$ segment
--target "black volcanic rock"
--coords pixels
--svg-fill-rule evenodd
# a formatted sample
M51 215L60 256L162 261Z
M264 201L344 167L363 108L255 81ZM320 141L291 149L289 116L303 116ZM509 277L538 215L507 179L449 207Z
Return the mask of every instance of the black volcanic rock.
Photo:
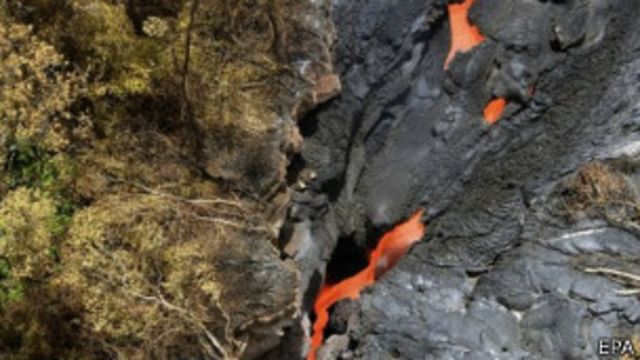
M311 114L303 124L305 140L304 161L319 174L312 189L329 195L325 220L317 217L308 241L328 252L340 238L351 238L364 252L384 229L406 217L419 206L429 210L427 236L405 259L359 299L349 325L350 355L358 359L594 359L598 338L639 332L639 298L616 294L622 285L605 276L584 272L587 268L609 267L639 274L640 241L631 216L616 220L604 212L589 213L577 219L565 214L563 188L568 178L591 161L638 161L639 81L640 5L624 0L584 2L477 0L469 15L488 39L470 52L458 55L445 72L442 67L449 47L449 29L444 1L394 1L372 0L356 2L335 1L333 11L339 38L335 56L343 82L343 93ZM501 120L492 127L482 120L482 108L494 96L504 96L510 101ZM635 190L639 185L637 171L613 166ZM311 252L296 259L300 263L318 262Z

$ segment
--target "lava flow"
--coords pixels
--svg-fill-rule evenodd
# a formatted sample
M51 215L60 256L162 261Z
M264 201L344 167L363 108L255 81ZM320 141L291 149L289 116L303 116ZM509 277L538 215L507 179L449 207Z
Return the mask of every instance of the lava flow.
M484 110L484 117L487 123L492 124L498 121L502 114L506 105L506 100L503 98L495 98L488 103Z
M314 305L316 320L313 326L313 335L311 341L311 347L307 360L315 360L318 348L322 345L324 334L324 329L329 319L329 308L339 301L346 299L356 299L362 290L375 282L377 278L393 267L402 256L408 251L412 244L420 240L424 234L425 227L421 220L424 210L419 210L407 221L398 225L384 235L370 255L368 266L357 274L338 283L324 286L321 290Z
M465 0L459 4L452 3L448 5L451 33L451 44L447 58L445 62L445 69L447 69L450 63L458 52L466 52L483 42L485 38L479 30L477 26L471 24L468 18L468 12L475 0ZM485 121L489 124L493 124L497 122L501 116L506 106L506 99L502 98L497 98L488 103L484 110L484 115Z
M468 17L468 12L474 1L475 0L463 0L465 1L459 4L453 3L448 5L451 33L451 44L447 58L445 62L445 70L458 52L465 52L470 50L484 41L485 37L482 35L477 27L469 22Z

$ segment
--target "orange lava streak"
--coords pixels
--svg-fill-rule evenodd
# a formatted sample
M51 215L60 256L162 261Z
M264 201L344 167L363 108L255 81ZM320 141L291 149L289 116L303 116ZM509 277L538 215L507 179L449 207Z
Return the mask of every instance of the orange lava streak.
M490 124L496 123L502 115L503 112L506 106L507 102L504 98L496 98L491 100L484 109L484 117L486 122Z
M460 4L449 4L448 8L451 32L451 44L448 56L445 62L445 70L458 52L465 52L470 50L484 41L485 37L482 35L477 27L469 22L468 17L468 12L474 1L475 0L464 0L464 2Z
M410 219L394 228L385 234L371 254L369 264L365 269L353 276L333 285L325 285L321 290L314 305L316 320L313 326L313 335L311 341L311 347L307 360L315 360L318 348L322 345L324 329L329 319L328 309L337 302L346 299L356 299L364 288L374 283L379 276L393 267L402 256L408 251L412 244L420 240L424 234L425 227L421 220L424 211L419 209Z

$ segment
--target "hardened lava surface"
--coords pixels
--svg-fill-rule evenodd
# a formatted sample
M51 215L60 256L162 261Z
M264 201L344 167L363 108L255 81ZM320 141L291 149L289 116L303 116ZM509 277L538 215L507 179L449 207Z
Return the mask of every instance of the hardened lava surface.
M354 302L336 304L335 313L339 315L318 359L594 359L598 338L640 333L640 300L617 292L626 288L624 283L593 269L611 269L640 274L640 240L632 204L637 203L640 114L640 4L623 0L547 1L515 0L476 0L468 15L486 39L472 50L459 54L444 68L450 44L446 0L364 1L334 1L333 15L338 37L335 55L343 86L342 93L310 114L301 125L306 140L302 160L313 175L306 188L295 194L290 226L297 245L291 253L302 269L308 313L324 276L325 267L338 241L348 241L364 251L380 233L421 207L427 209L428 234L398 265ZM508 105L495 125L483 121L483 108L495 98L505 98Z

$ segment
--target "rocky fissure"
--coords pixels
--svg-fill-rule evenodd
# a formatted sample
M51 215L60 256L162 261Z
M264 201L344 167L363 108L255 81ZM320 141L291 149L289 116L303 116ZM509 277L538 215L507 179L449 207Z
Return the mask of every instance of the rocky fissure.
M639 298L622 294L622 283L593 269L611 268L637 274L638 242L632 213L625 210L577 210L570 206L568 183L602 161L607 164L597 179L621 172L618 162L636 162L638 89L634 82L640 72L638 65L637 5L622 1L553 2L475 0L468 17L487 39L469 52L459 54L443 69L450 43L446 1L407 1L400 3L371 0L356 3L334 2L333 17L338 32L334 58L343 83L341 93L303 119L303 161L316 175L292 207L308 215L293 220L291 227L304 230L308 244L293 257L302 269L308 299L318 292L333 250L347 245L365 252L375 246L376 232L400 221L420 206L427 210L428 234L397 266L355 301L335 305L336 320L319 358L481 359L485 358L526 359L596 358L597 339L615 334L637 334ZM496 98L504 98L506 106L500 120L492 125L483 122L484 107ZM620 174L631 187L623 191L628 196L635 197L635 164ZM305 302L307 316L312 317L311 302Z

